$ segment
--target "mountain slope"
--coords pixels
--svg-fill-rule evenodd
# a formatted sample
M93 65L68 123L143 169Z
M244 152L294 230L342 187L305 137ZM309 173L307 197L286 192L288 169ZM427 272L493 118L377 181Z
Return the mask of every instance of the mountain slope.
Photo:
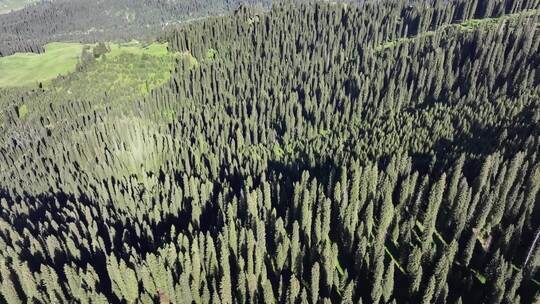
M0 0L0 14L5 14L14 11L22 9L23 9L26 5L34 3L39 1L37 0Z
M540 299L539 279L540 253L540 41L538 1L466 1L376 1L359 5L327 3L282 4L265 13L243 7L232 15L209 18L169 29L161 39L168 42L169 52L163 68L171 66L171 74L138 93L146 69L143 58L132 62L105 54L105 59L44 88L0 90L0 270L2 299L6 302L72 303L534 303ZM133 68L141 77L126 77L105 71Z
M98 41L142 39L155 36L164 27L171 23L185 21L204 16L230 12L239 5L240 1L232 1L214 0L210 1L178 0L168 1L162 0L154 1L146 0L142 1L134 0L58 0L54 1L44 1L9 14L0 15L0 56L4 56L19 52L43 52L43 45L50 42L61 41L94 42ZM269 5L269 1L254 1L264 5Z

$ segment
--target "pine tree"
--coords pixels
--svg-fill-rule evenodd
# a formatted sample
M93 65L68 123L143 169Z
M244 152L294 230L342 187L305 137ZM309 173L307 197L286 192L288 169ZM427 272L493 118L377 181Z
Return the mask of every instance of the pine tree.
M384 260L384 255L380 255L376 257L374 268L373 280L373 286L371 292L371 299L373 303L378 303L383 293L384 284L383 286L384 265L385 267Z
M383 299L385 303L389 302L392 296L394 288L394 264L392 261L387 268L386 271L384 278L383 291Z
M290 261L291 269L293 273L299 273L299 269L300 249L300 238L299 225L297 221L296 220L293 224L293 229L291 242L290 253Z
M134 303L138 297L139 293L138 287L139 283L136 276L135 272L130 268L126 266L124 261L122 260L120 264L120 269L122 273L123 279L125 283L125 290L124 297L128 303Z
M138 283L135 272L130 268L126 266L126 265L123 259L119 265L116 258L113 254L107 260L107 271L113 285L113 291L119 299L125 299L129 303L134 303L138 296Z
M233 304L232 291L232 284L230 274L228 240L225 238L221 237L220 242L220 256L221 276L220 280L219 291L221 303L226 304Z
M267 278L262 284L263 294L264 302L267 303L274 303L276 302L273 290L272 291L272 286L269 280Z
M320 273L320 268L318 262L315 262L312 267L311 272L311 287L310 285L311 291L311 303L315 304L316 303L318 302L319 296Z
M4 277L1 283L0 292L0 293L3 297L7 304L8 303L18 304L22 304L23 302L19 297L14 286L12 281L7 277Z
M294 275L292 275L290 280L289 287L287 293L287 303L292 304L296 303L296 301L300 293L300 284L298 280Z
M348 283L344 291L342 296L341 303L346 304L353 304L354 289L354 285L353 282L349 282L351 283Z
M424 252L427 248L427 246L431 243L433 232L435 231L435 227L437 216L443 196L445 189L446 180L446 176L444 173L439 180L432 188L429 195L428 201L428 205L424 215L423 225L424 229L423 233L421 237L423 249Z
M425 304L433 303L432 302L434 296L434 292L436 281L434 276L432 276L429 280L429 282L425 289L423 293L422 299L422 303Z

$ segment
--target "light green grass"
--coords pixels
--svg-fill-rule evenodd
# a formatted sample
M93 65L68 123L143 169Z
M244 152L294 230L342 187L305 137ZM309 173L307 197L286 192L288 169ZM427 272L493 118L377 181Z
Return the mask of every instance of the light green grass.
M8 13L12 11L19 10L25 7L26 5L37 2L39 0L0 0L0 14L3 14Z
M0 58L0 87L22 87L36 84L38 82L45 82L53 79L61 75L66 75L74 71L82 52L83 45L78 43L58 43L56 42L45 45L45 53L41 54L27 53L19 53L9 56Z
M84 45L77 43L60 43L56 42L45 45L45 53L41 54L29 53L19 53L9 56L0 58L0 88L34 86L39 82L48 84L52 80L56 78L60 75L67 75L74 71L81 56ZM111 51L97 61L106 64L116 63L116 59L123 58L122 62L138 69L150 68L139 65L149 62L141 57L145 56L154 58L166 58L174 55L169 53L166 44L160 43L144 44L137 41L119 44L113 43L108 44ZM189 54L185 54L186 59L193 58ZM191 60L190 65L195 65L198 63ZM134 73L128 72L127 74L131 75Z
M206 59L209 60L214 60L216 57L218 53L216 49L213 48L209 48L207 51L206 55Z
M164 84L170 79L171 73L177 60L185 60L190 64L192 56L188 53L173 53L167 51L167 45L155 43L147 46L136 43L127 44L109 44L110 51L96 60L91 60L83 64L82 68L64 77L52 80L45 85L41 94L29 98L19 110L19 118L24 119L31 119L39 114L39 100L51 100L58 104L72 102L72 96L84 96L85 99L93 104L93 109L103 108L109 103L128 103L149 94L151 90ZM163 113L166 118L172 119L176 113ZM47 127L52 128L62 123L61 121L55 121ZM187 68L192 68L188 63Z
M118 101L146 95L154 88L163 84L170 78L170 72L173 68L175 60L181 54L168 52L166 44L155 43L147 45L136 42L132 42L125 44L108 44L110 51L82 70L67 77L67 79L53 82L50 89L61 94L81 94L100 98L101 92L106 91L109 96L115 96L114 100ZM90 82L92 86L88 86Z
M157 43L153 43L149 45L145 45L135 40L128 43L116 44L109 44L110 52L106 54L106 57L114 58L124 54L140 55L159 56L165 56L168 52L166 44Z

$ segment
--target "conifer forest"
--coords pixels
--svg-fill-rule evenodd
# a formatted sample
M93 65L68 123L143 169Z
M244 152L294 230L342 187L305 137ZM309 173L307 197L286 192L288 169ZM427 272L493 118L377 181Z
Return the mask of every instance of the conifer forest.
M540 0L359 0L355 1L113 0L59 0L35 3L0 16L0 71L13 81L0 89L0 303L114 303L205 304L212 303L377 304L540 303ZM40 70L66 63L46 62L67 49L53 41L77 46L72 65L55 79L38 79ZM22 62L30 62L36 81L17 86Z

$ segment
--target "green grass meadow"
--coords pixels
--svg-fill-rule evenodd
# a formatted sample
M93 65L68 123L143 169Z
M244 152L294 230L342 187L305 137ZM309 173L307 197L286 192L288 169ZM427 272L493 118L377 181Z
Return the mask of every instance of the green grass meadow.
M27 53L19 53L9 56L0 58L0 87L21 87L35 84L38 82L43 82L54 79L60 75L65 75L74 71L82 52L83 44L75 43L60 43L56 42L45 45L45 53L41 54Z
M19 53L5 57L0 57L0 88L25 87L35 86L40 82L47 84L60 75L65 76L75 71L77 65L81 57L84 44L76 43L63 43L56 42L45 45L45 53L41 54L29 53ZM117 78L119 76L125 76L129 78L135 75L142 80L146 78L145 75L152 77L152 72L169 75L169 70L172 66L173 58L180 55L167 52L167 45L158 43L146 44L136 41L125 43L108 43L109 51L103 58L99 58L95 67L89 69L90 72L94 70L104 74L95 79ZM110 77L104 77L109 71ZM159 75L158 79L165 78ZM157 71L152 70L157 67Z
M125 100L145 95L152 89L163 84L168 80L175 61L181 55L167 51L167 45L155 43L147 45L137 42L118 44L112 43L108 44L110 51L79 72L71 74L66 80L53 82L51 90L64 95L63 91L70 92L74 94L85 94L91 96L100 96L100 92L105 91L117 101ZM91 83L91 88L87 85Z
M123 43L119 44L113 43L108 44L109 49L110 47L110 52L106 54L107 57L112 58L117 57L124 54L141 55L146 55L158 57L162 56L166 56L168 52L166 44L154 43L148 45L144 45L137 41L133 40L133 41L127 43Z

